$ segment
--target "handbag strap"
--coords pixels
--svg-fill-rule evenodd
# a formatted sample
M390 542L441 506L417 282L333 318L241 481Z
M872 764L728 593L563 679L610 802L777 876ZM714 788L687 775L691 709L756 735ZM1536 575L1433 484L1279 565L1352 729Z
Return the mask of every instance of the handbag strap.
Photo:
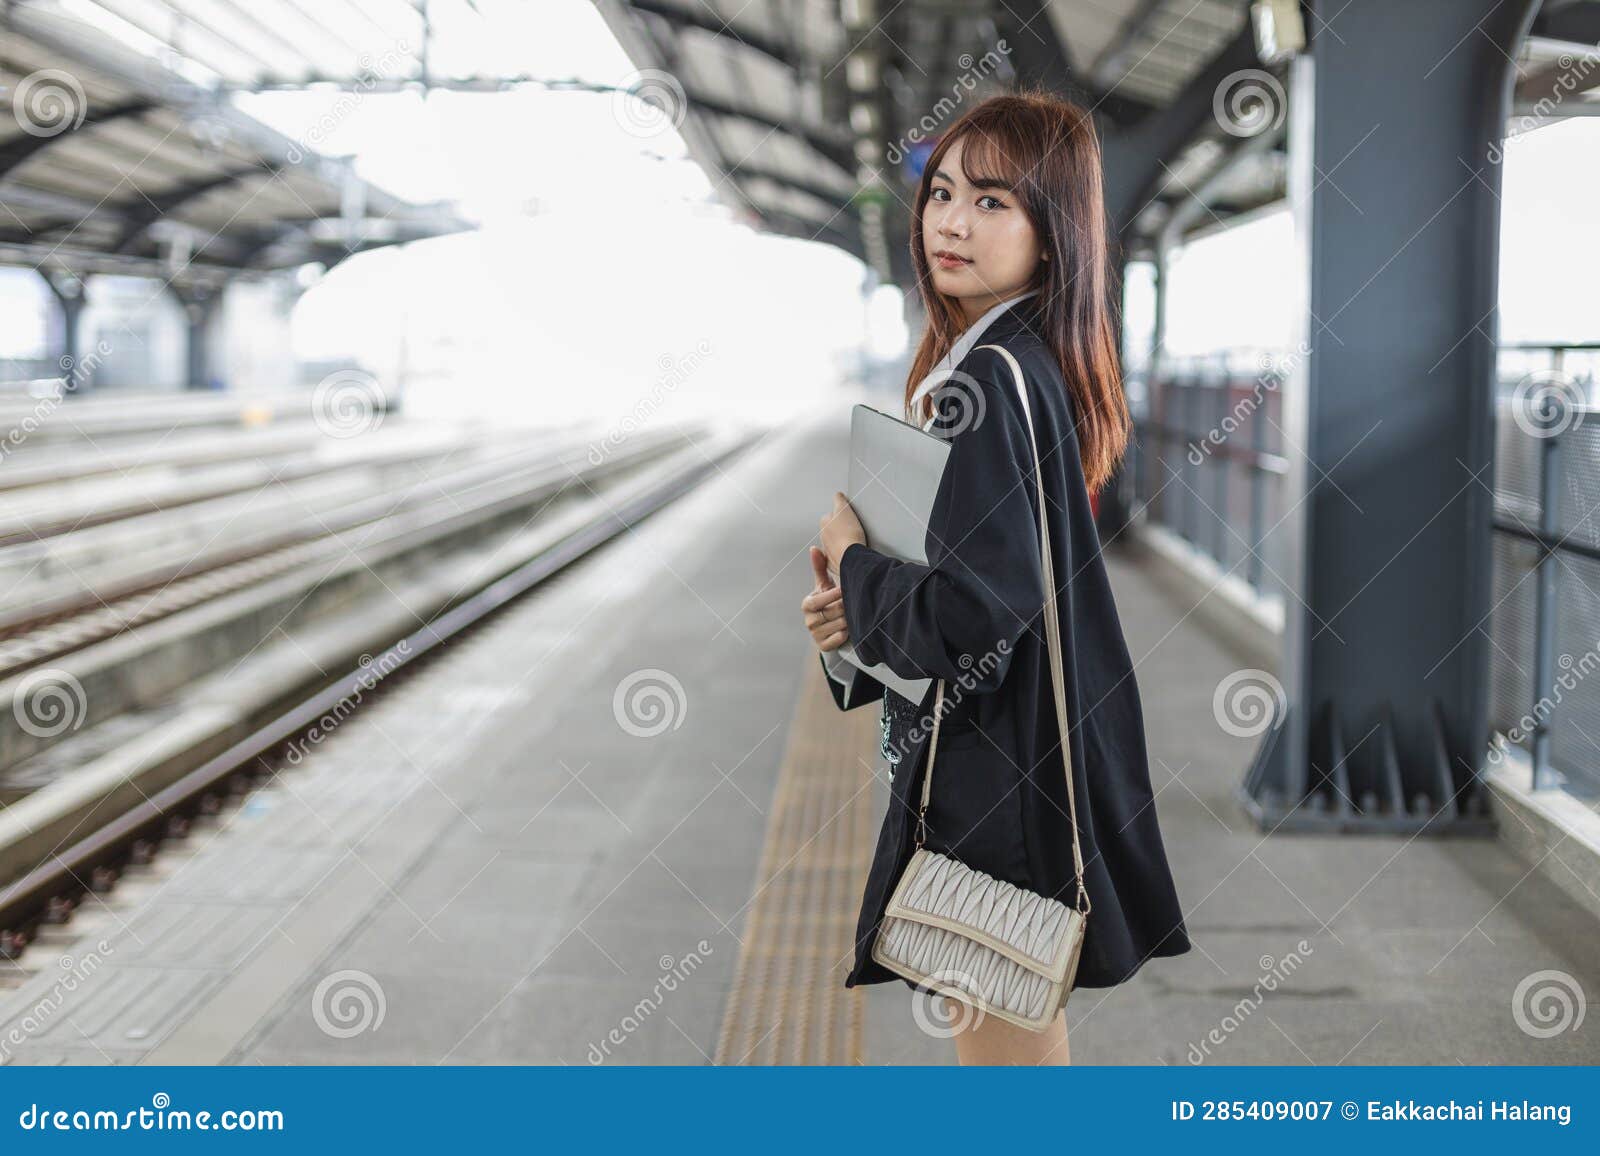
M1034 458L1038 500L1042 569L1045 591L1044 615L1050 662L1053 693L1062 755L1066 770L1066 780L1072 829L1077 909L1086 916L1091 909L1084 883L1084 868L1076 812L1073 766L1069 742L1059 618L1056 611L1056 586L1048 530L1047 509L1040 456L1024 376L1018 363L1009 350L996 344L976 347L997 350L1011 366L1022 405ZM924 775L916 834L916 847L923 847L926 831L926 814L931 795L931 784L943 703L945 679L939 678L937 685L933 724L927 767Z

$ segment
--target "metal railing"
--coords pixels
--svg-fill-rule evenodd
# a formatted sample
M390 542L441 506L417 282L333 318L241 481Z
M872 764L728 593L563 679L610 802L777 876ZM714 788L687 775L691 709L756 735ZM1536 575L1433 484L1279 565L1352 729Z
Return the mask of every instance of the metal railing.
M1281 383L1287 360L1280 351L1234 349L1199 359L1163 359L1152 378L1130 380L1129 394L1135 434L1127 456L1133 510L1178 535L1226 571L1241 569L1244 579L1261 597L1282 598L1277 540L1269 533L1284 516L1283 479L1289 466L1283 451Z
M1582 797L1600 797L1600 676L1600 619L1600 396L1600 343L1511 344L1501 348L1497 414L1494 508L1494 580L1491 620L1490 725L1506 742L1525 751L1532 765L1533 788L1563 787Z
M1585 798L1600 798L1600 342L1507 345L1501 347L1496 430L1489 724L1509 743L1527 752L1535 788L1559 786ZM1135 430L1125 469L1134 509L1179 536L1226 570L1237 568L1262 597L1283 597L1274 528L1285 515L1286 456L1280 387L1292 353L1228 350L1203 359L1163 360L1152 378L1130 373L1128 385Z

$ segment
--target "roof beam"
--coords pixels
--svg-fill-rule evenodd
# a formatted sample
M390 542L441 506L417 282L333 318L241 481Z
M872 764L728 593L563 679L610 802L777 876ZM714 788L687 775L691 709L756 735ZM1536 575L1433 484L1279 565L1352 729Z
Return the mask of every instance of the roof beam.
M738 180L753 179L764 179L804 193L839 209L847 209L853 201L853 195L842 193L835 188L803 178L790 175L769 167L746 162L740 164L736 170L727 174L730 178Z
M381 77L341 76L312 73L298 79L266 75L248 83L218 85L217 93L247 92L302 91L312 86L327 87L364 94L388 94L415 90L423 83L415 77ZM550 78L521 74L508 76L430 77L427 87L431 90L471 93L494 93L526 85L551 90L575 90L597 92L615 92L619 86L570 78Z
M241 243L236 252L234 259L240 267L253 267L260 256L275 245L297 235L305 235L305 229L300 222L285 222L274 226L267 227L241 239Z
M320 5L325 8L327 0L288 0L289 4L307 26L315 30L324 45L343 58L359 62L362 47L331 28L312 11L308 9L308 4L314 8ZM371 16L363 10L359 13L363 19L371 24ZM387 33L385 37L392 37L392 33Z
M37 153L80 132L121 119L140 116L154 108L153 101L140 98L101 108L90 107L81 123L73 130L48 136L36 136L24 133L0 145L0 180Z
M276 43L279 49L304 63L307 58L304 50L275 29L272 25L233 0L212 0L224 8L237 19L249 25L265 40ZM308 65L304 71L311 71Z
M1125 71L1124 62L1137 38L1166 0L1143 0L1128 13L1115 34L1087 71L1093 84L1102 89L1114 89Z
M218 189L227 187L254 176L271 176L280 170L277 165L249 166L184 184L155 195L142 197L139 201L122 206L128 221L113 246L113 251L122 254L130 252L155 223L189 203Z
M821 128L780 120L748 107L734 105L702 93L690 92L686 96L692 108L718 116L744 120L800 139L847 173L854 173L855 159L853 147L847 136L832 134Z
M1260 68L1251 21L1246 20L1233 40L1219 51L1210 64L1194 76L1169 106L1150 116L1132 130L1107 136L1103 143L1105 204L1113 229L1120 231L1128 226L1163 173L1163 166L1189 144L1205 124L1214 123L1213 96L1229 75L1245 69Z
M150 25L148 17L139 18L119 6L108 5L102 0L88 0L113 18L129 25L163 45L178 59L193 62L220 77L227 75L227 70L219 64L215 54L208 58L196 52L192 43L183 47L177 45L177 32L191 33L198 32L207 37L226 54L248 62L259 72L267 71L267 62L257 54L246 49L187 7L178 12L169 1L162 3L172 17L165 31L161 25Z
M1010 56L1020 83L1035 82L1064 93L1107 118L1118 127L1132 126L1154 110L1154 105L1114 92L1115 86L1096 81L1092 68L1077 74L1072 64L1069 46L1062 42L1049 15L1049 0L1009 0L1003 11L1009 18Z
M652 0L626 0L626 6L640 13L648 13L664 20L676 29L693 28L758 52L792 70L797 68L797 58L786 45L753 31L735 29L732 24L717 19L715 15L700 9L689 10Z

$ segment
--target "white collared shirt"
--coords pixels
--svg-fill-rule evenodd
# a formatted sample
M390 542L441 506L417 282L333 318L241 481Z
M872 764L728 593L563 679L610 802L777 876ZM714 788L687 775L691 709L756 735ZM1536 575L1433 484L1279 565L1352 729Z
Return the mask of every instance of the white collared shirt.
M924 396L944 383L967 355L979 342L984 332L994 320L1018 302L1039 293L1037 287L994 305L963 331L946 354L938 360L914 390L907 408L908 414L915 415ZM937 414L922 425L925 430L929 430L937 419Z

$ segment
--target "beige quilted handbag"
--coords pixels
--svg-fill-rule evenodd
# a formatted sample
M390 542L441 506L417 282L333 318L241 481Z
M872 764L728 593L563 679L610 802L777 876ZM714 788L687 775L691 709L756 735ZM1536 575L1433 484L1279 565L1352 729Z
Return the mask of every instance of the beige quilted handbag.
M890 899L872 950L872 958L897 974L1003 1020L1038 1032L1048 1028L1071 991L1091 909L1084 885L1084 868L1077 824L1063 675L1062 651L1039 451L1022 371L1009 350L989 344L1009 361L1020 394L1034 454L1046 599L1044 613L1061 750L1065 764L1076 876L1074 907L1005 882L924 846L928 805L944 695L944 679L937 684L932 733L916 828L916 848Z

